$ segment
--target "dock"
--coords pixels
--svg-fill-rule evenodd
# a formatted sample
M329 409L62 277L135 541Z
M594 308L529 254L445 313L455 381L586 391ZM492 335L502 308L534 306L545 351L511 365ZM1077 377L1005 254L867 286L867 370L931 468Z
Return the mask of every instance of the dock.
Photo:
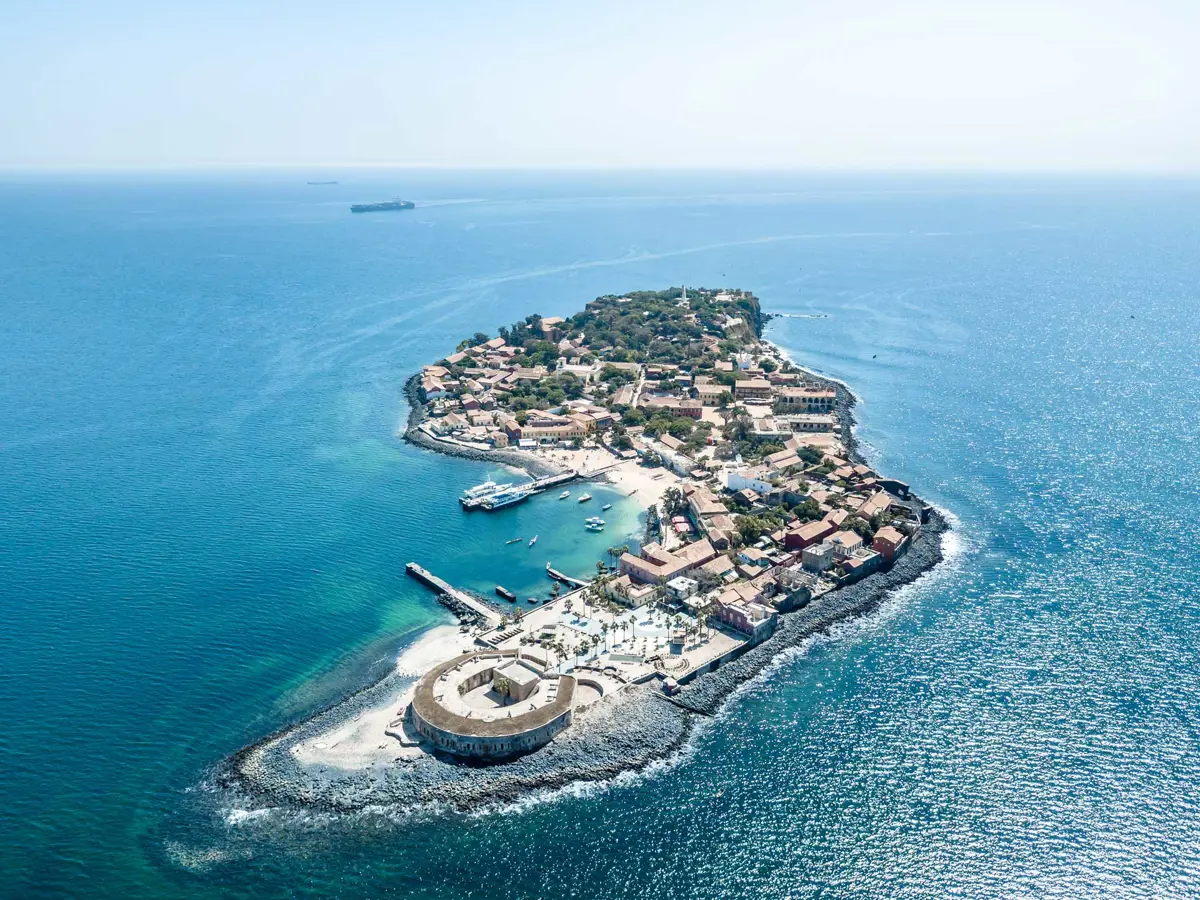
M558 474L520 484L514 484L509 490L527 492L528 497L542 492L549 488L572 481L580 477L580 473L574 470L569 470ZM494 495L490 494L470 499L460 499L463 508L468 510L481 509L491 511L483 504Z
M409 562L406 566L407 573L412 577L438 592L449 596L459 603L484 617L485 621L493 625L497 624L501 619L502 613L479 600L468 592L456 588L414 562Z
M553 580L566 584L571 587L576 589L586 587L590 582L570 577L553 568L547 562L546 569L547 575Z

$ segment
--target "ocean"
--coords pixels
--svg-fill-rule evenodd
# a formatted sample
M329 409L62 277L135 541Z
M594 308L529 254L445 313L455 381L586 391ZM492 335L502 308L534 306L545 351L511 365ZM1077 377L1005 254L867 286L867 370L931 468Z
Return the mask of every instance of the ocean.
M0 895L7 897L589 897L1190 897L1200 892L1200 493L1195 476L1200 404L1200 181L1151 179L352 170L0 176L0 809ZM462 513L454 498L500 469L417 450L401 442L404 378L478 329L491 332L528 314L567 315L600 294L684 284L749 288L774 315L767 334L801 363L849 383L859 397L859 434L870 461L946 511L955 523L946 563L873 614L785 655L703 726L685 750L648 771L471 814L375 809L349 814L238 810L213 788L212 773L229 753L380 674L398 649L448 616L403 570L413 559L460 585L546 594L545 562L578 574L640 530L637 506L616 494L607 533L582 532L578 511L545 496L495 516ZM400 195L418 202L413 212L350 216L348 204Z

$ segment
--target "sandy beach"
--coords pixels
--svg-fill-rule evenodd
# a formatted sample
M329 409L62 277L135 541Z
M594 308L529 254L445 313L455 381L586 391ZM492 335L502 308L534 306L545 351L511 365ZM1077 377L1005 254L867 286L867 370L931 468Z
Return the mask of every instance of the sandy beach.
M389 730L399 730L393 725L410 699L418 678L436 664L472 649L473 638L460 632L458 626L442 625L431 628L397 656L395 673L402 678L396 679L396 690L382 702L362 711L351 719L296 744L290 751L297 761L307 765L332 766L346 770L357 770L408 757L420 757L424 752L416 747L406 746L387 734Z
M637 460L620 461L605 449L555 450L538 451L536 455L557 465L574 469L584 478L588 478L598 471L602 471L600 478L620 488L625 495L633 497L643 508L659 501L668 488L679 484L681 480L677 475L664 467L650 468L640 465Z

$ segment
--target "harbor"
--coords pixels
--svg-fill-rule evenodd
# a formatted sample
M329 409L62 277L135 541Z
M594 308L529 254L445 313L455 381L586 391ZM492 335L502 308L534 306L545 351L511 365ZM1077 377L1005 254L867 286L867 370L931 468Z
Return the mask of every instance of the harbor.
M556 486L568 483L580 477L580 473L574 469L565 472L520 484L505 484L489 481L467 489L459 499L463 508L467 510L481 509L487 511L494 511L512 506Z

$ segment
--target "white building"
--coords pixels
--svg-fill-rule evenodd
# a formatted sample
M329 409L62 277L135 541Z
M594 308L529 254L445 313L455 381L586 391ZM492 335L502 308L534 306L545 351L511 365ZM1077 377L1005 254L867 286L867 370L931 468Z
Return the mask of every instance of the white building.
M757 466L757 467L734 470L727 470L724 475L726 487L731 491L738 491L748 488L755 491L761 495L769 494L775 487L768 479L769 473L765 467Z
M678 576L667 582L666 587L669 596L677 600L682 601L694 595L698 588L698 582L684 576Z

